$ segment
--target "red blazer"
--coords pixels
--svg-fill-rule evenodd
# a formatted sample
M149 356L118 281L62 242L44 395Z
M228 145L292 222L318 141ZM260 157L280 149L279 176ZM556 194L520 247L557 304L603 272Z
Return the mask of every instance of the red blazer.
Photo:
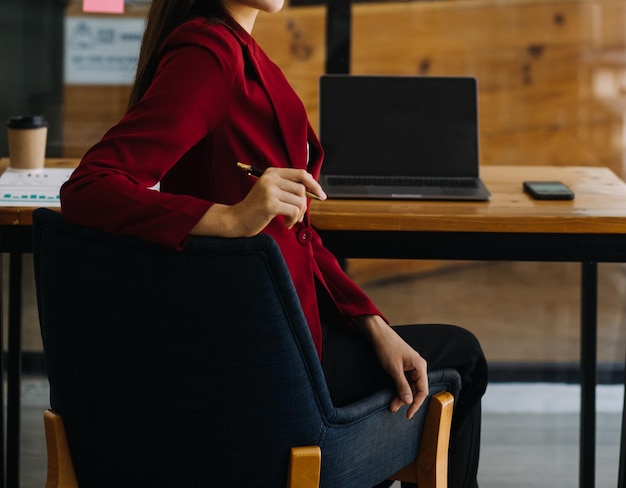
M270 166L304 168L318 178L323 157L322 148L309 123L302 103L281 72L246 31L234 22L211 24L203 19L194 19L177 28L168 38L161 50L158 68L148 91L103 138L86 153L79 166L61 190L62 213L69 222L98 228L111 232L136 236L173 248L183 247L191 229L214 202L233 204L243 199L255 181L237 167L235 162L240 161L262 168ZM339 314L347 319L360 315L381 313L343 271L332 254L326 250L315 230L308 226L308 213L304 222L286 230L281 217L275 218L264 231L275 239L283 253L319 354L321 350L320 311L317 293L326 293L334 304L321 312L330 319ZM149 189L160 181L160 191Z

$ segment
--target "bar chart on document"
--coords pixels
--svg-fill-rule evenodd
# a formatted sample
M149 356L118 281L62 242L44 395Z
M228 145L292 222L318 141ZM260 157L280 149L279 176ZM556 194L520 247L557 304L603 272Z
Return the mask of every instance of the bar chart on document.
M0 206L60 206L59 190L62 185L70 176L74 169L62 168L47 168L40 170L16 170L9 168L0 175Z

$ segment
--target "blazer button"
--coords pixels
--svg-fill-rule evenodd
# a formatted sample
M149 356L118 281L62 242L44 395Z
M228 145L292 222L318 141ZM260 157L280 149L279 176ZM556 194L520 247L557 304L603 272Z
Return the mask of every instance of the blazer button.
M301 228L297 233L297 238L298 242L302 245L307 245L309 242L311 238L311 232L309 228L305 227L306 228Z

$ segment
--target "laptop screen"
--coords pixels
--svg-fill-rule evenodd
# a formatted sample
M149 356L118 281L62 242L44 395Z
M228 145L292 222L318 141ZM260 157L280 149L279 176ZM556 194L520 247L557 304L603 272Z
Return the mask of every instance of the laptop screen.
M320 79L320 138L326 155L322 170L325 175L381 176L477 177L479 172L477 94L477 81L470 77L324 75Z

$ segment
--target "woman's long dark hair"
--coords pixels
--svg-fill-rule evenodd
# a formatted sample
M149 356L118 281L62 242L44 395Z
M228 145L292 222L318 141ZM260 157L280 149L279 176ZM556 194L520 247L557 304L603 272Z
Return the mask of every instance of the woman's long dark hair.
M200 16L215 20L223 19L225 14L220 0L152 0L147 16L145 31L143 35L136 74L129 101L129 107L138 101L144 94L151 82L156 70L158 50L167 37L175 28L193 17Z

